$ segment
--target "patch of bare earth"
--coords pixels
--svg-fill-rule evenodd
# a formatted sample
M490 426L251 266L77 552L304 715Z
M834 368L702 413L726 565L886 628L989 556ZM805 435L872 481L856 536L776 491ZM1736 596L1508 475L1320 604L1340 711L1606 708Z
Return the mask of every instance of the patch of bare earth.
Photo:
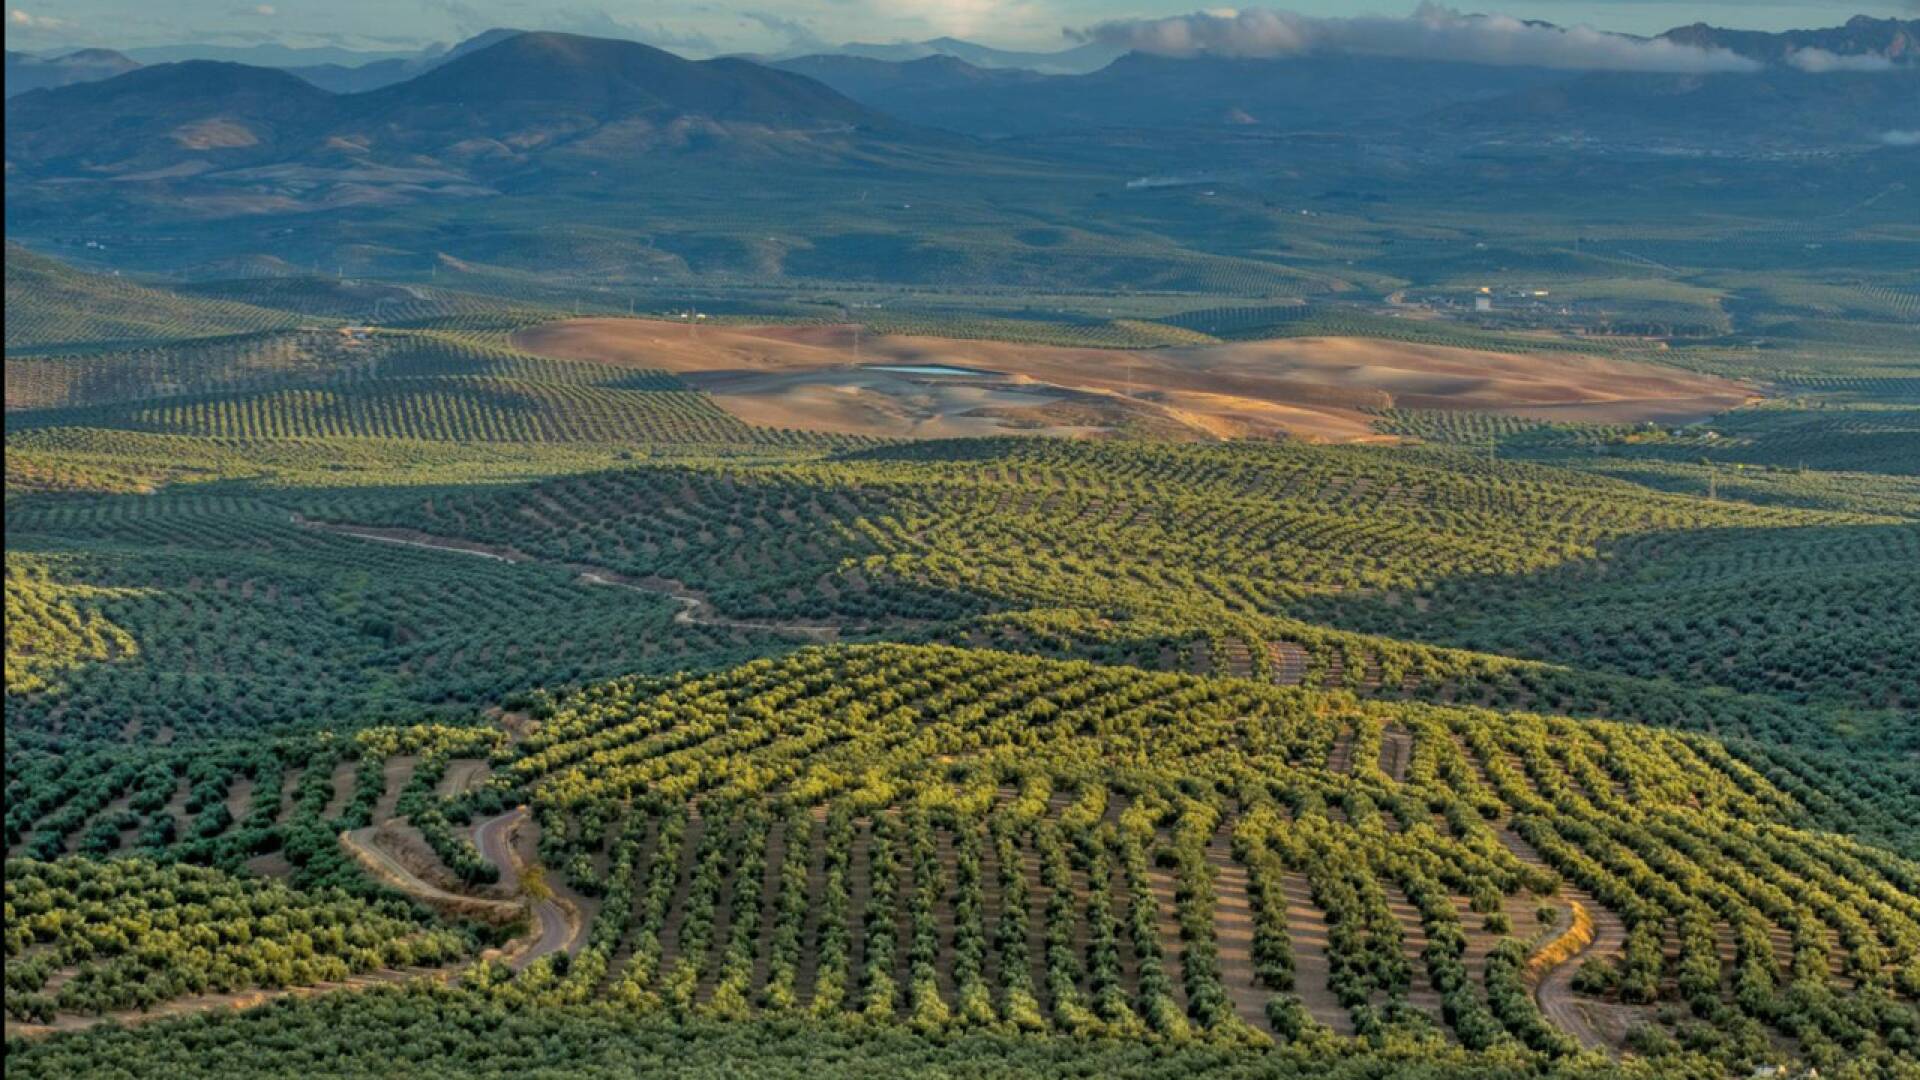
M1374 430L1369 410L1389 407L1483 411L1552 420L1672 422L1705 417L1754 399L1752 389L1728 380L1635 362L1573 354L1513 353L1344 337L1297 338L1138 350L1119 350L859 333L851 326L690 327L655 320L601 318L564 320L523 329L512 336L516 347L547 356L678 373L744 421L770 426L877 435L931 437L998 434L1104 435L1126 430L1199 440L1280 435L1327 442L1391 441Z
M1273 1035L1273 1029L1265 1008L1271 994L1258 984L1253 958L1253 916L1246 868L1232 857L1230 833L1224 819L1207 847L1206 858L1213 875L1216 896L1215 923L1218 964L1223 987L1239 1018L1257 1030Z
M468 758L456 758L449 761L443 774L436 787L436 795L441 798L449 798L463 794L478 787L485 782L489 774L489 767L486 759Z
M284 879L292 875L293 868L291 863L283 852L276 851L255 856L245 861L242 865L251 873L264 877Z
M1289 871L1282 876L1282 889L1286 904L1286 923L1293 954L1296 977L1296 994L1314 1018L1339 1034L1350 1035L1355 1031L1352 1015L1330 988L1329 931L1325 913L1312 902L1310 886L1303 874Z
M290 820L298 805L298 789L305 771L298 768L290 768L283 774L274 822L278 825L283 824Z
M1413 737L1411 732L1403 726L1389 723L1383 728L1380 757L1380 770L1397 783L1404 783L1413 748Z
M382 772L383 788L374 808L372 820L377 826L393 819L400 796L410 780L418 762L417 755L397 755L385 761Z
M343 814L352 797L357 771L357 762L349 759L336 762L331 777L331 795L322 815L323 819L331 820Z

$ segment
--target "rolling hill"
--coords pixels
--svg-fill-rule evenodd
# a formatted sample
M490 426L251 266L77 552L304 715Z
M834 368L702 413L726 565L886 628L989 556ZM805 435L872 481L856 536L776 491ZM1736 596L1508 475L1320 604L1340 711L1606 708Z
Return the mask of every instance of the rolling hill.
M239 302L194 297L102 274L91 274L9 243L5 250L6 352L90 351L125 342L175 341L291 328L299 322L293 314Z
M334 97L282 71L214 61L191 61L144 67L110 79L20 95L6 104L6 150L11 172L31 176L83 175L134 176L157 170L172 170L171 176L192 175L216 163L229 166L282 159L306 150L335 106Z

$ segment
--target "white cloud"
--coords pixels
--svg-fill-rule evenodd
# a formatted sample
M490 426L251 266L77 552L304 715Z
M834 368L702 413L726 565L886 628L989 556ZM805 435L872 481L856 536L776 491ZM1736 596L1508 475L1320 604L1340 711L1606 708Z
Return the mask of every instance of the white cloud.
M9 9L7 21L9 26L25 30L58 30L68 26L68 21L48 16L37 15L21 9Z
M1728 50L1702 48L1659 39L1636 38L1581 26L1565 28L1503 16L1465 15L1453 9L1426 2L1410 17L1363 16L1326 18L1275 9L1215 10L1168 18L1110 21L1068 35L1148 52L1177 56L1287 57L1322 52L1461 61L1502 66L1536 66L1562 69L1692 73L1754 71L1759 65Z
M1881 133L1880 140L1884 145L1895 147L1920 147L1920 130L1891 130Z
M965 37L984 36L999 38L1015 38L1029 36L1052 22L1046 6L1029 0L869 0L869 8L879 17L901 24L922 26L931 32Z
M1878 72L1891 71L1895 66L1890 58L1877 54L1861 54L1841 55L1822 48L1809 47L1796 50L1787 56L1787 62L1799 70L1813 74Z

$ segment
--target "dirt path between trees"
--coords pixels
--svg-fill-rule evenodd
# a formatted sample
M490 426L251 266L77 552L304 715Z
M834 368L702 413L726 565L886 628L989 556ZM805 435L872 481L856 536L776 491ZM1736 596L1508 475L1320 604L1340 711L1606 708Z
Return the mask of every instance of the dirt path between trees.
M518 808L476 824L473 838L482 855L497 864L509 889L528 893L524 900L500 900L454 893L427 882L375 842L376 826L340 834L341 845L374 877L440 911L466 917L512 921L529 912L538 926L499 951L490 951L479 959L499 958L518 971L544 956L563 949L575 953L584 943L585 921L574 904L546 888L526 883L528 867L514 847L515 832L527 819L526 808ZM247 1010L281 999L401 983L420 977L450 983L471 967L471 962L438 968L377 969L338 982L180 997L143 1010L122 1010L99 1016L61 1014L50 1025L6 1021L6 1037L32 1037L83 1030L108 1022L129 1025L230 1009Z
M1617 1051L1626 1032L1614 1030L1609 1005L1575 993L1572 985L1584 959L1615 954L1624 947L1627 935L1623 921L1580 888L1564 883L1560 892L1572 909L1570 925L1535 957L1546 962L1538 972L1529 971L1536 980L1535 998L1547 1019L1591 1049Z
M21 1023L8 1018L5 1025L5 1038L36 1038L52 1034L82 1031L109 1022L122 1027L228 1009L238 1011L252 1009L286 997L307 997L340 991L401 984L416 978L428 978L444 981L461 969L449 967L440 969L420 968L374 970L339 981L322 982L305 986L250 990L189 996L158 1003L145 1010L132 1009L96 1016L61 1013L51 1024Z
M1576 993L1572 985L1584 960L1618 954L1625 946L1628 932L1623 921L1584 889L1569 881L1563 881L1558 895L1569 904L1571 917L1562 932L1539 949L1528 963L1527 978L1534 986L1536 1001L1546 1018L1590 1049L1617 1052L1624 1041L1629 1018L1622 1007ZM1500 840L1525 864L1544 867L1546 863L1535 849L1508 825L1497 830Z

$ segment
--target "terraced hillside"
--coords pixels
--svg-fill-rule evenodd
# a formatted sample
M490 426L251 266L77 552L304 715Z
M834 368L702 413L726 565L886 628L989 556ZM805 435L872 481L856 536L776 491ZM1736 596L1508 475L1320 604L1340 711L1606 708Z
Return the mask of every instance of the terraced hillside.
M1454 1040L1476 1050L1511 1040L1552 1057L1613 1044L1634 1024L1642 1050L1658 1044L1654 1003L1677 1000L1716 1022L1720 1050L1763 1058L1772 1039L1793 1039L1816 1057L1903 1052L1920 990L1920 910L1912 861L1799 827L1804 809L1713 741L1606 724L1447 708L1384 706L1216 680L962 650L884 646L810 651L700 679L615 683L563 703L511 767L556 839L551 848L633 923L596 934L567 977L635 1004L735 1014L755 1004L886 1015L936 1029L969 1023L1291 1041L1346 1035ZM1540 1013L1578 996L1577 1020L1559 1027ZM1549 976L1580 960L1579 996ZM1625 940L1592 950L1595 927L1624 930Z
M1393 1045L1564 1061L1625 1046L1682 1071L1701 1056L1739 1070L1789 1047L1808 1062L1897 1064L1907 1052L1920 998L1920 863L1816 827L1810 807L1708 736L1468 708L1363 702L1349 695L951 647L880 645L814 648L705 675L618 679L541 708L536 728L517 741L451 729L371 732L329 756L292 743L207 758L124 750L12 782L37 797L9 804L9 839L39 853L118 850L124 837L156 854L258 866L308 882L344 872L328 831L406 818L414 864L458 890L489 879L461 825L515 797L530 798L540 835L538 861L558 870L590 920L576 941L501 984L480 973L465 981L526 1005L614 1000L627 1012L728 1020L793 1014L897 1024L931 1034L1006 1030L1244 1046L1284 1043L1322 1054ZM447 781L488 756L492 774L476 788ZM165 839L148 823L175 818L179 834ZM251 853L284 850L278 870Z

